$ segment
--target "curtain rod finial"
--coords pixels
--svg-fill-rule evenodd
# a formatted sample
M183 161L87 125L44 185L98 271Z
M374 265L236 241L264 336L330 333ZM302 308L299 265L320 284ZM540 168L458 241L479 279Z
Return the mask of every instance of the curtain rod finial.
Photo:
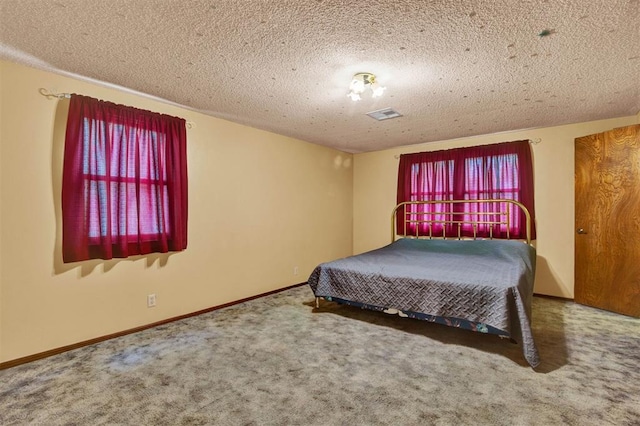
M48 90L44 88L39 88L39 93L48 99L56 98L59 99L70 98L72 94L66 93L52 93L48 91Z

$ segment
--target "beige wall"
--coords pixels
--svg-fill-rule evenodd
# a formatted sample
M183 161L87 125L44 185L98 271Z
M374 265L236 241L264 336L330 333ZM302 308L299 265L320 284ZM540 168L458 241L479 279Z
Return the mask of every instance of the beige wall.
M410 153L527 139L542 139L539 144L533 146L537 237L537 270L535 286L536 293L573 298L574 292L574 138L633 124L640 123L640 114L634 116L569 125L489 135L444 141L354 155L354 255L389 243L391 231L391 213L396 201L396 190L398 161L397 156L402 153Z
M640 115L564 126L475 137L405 147L354 156L211 117L129 93L0 61L0 362L13 359L176 316L305 281L314 266L320 262L379 247L389 242L391 209L395 204L398 154L523 139L543 139L533 147L535 167L538 264L535 292L573 298L574 197L573 192L573 138L640 122ZM67 101L48 100L38 93L39 87L56 92L74 92L182 117L195 124L188 132L189 202L189 247L185 252L109 261L94 261L65 265L60 262L60 189L63 143ZM159 306L146 308L146 295L155 292ZM294 265L299 267L299 275L293 275Z
M317 263L352 254L352 155L225 121L125 92L6 62L0 62L1 97L0 158L0 362L10 360L262 293L305 281ZM182 117L196 124L188 132L189 210L189 244L186 251L169 255L156 255L109 261L91 261L65 265L60 262L60 193L63 139L68 101L49 100L37 93L40 87L55 92L73 92ZM157 308L146 308L146 295L157 294ZM294 266L299 267L299 275L292 274Z

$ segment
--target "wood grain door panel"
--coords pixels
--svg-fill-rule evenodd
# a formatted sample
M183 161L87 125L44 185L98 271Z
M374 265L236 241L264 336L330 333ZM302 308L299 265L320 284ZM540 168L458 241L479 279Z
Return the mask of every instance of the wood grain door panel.
M636 125L575 139L575 213L576 240L575 247L575 302L640 318L640 125ZM578 233L579 228L585 231Z

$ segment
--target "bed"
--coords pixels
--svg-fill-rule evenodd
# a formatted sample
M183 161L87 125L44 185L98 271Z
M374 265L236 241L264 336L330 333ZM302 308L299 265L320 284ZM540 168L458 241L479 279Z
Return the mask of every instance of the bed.
M395 207L392 217L392 242L387 246L361 254L317 265L307 281L315 295L317 308L321 299L354 306L504 337L521 344L524 357L532 367L536 367L540 361L531 330L531 312L536 254L530 238L531 220L528 212L522 204L512 200L405 202ZM524 240L509 239L513 209L520 209L526 231ZM459 204L482 203L493 207L467 209L474 212L460 213ZM447 207L434 210L430 204L437 204Z

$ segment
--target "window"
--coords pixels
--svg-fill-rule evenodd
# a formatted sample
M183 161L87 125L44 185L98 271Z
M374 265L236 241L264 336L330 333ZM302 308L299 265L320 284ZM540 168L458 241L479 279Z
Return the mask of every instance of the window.
M62 198L63 218L63 261L70 262L97 258L106 259L127 257L133 255L182 250L186 248L187 199L186 136L185 119L178 118L102 101L74 94L70 102L65 145Z
M530 146L527 140L482 146L402 155L399 167L397 202L412 201L449 200L513 199L525 205L531 214L532 222L532 238L535 238L533 191L533 175ZM468 213L479 213L497 211L498 206L483 203L468 205L462 204L411 206L412 211L407 213L431 213L434 221L451 219L451 213L460 213L467 222L472 216ZM526 238L525 215L518 211L511 211L509 235L514 238ZM419 226L411 225L407 232L416 235L429 235L428 225ZM506 225L499 230L492 230L491 235L498 238L507 235ZM490 235L488 226L479 226L477 236L486 237ZM462 236L473 236L473 229L471 225L462 227ZM447 236L457 235L457 229L444 229ZM442 226L432 228L433 234L442 234ZM486 220L491 218L479 216L480 220ZM402 215L400 211L398 222L399 227Z

